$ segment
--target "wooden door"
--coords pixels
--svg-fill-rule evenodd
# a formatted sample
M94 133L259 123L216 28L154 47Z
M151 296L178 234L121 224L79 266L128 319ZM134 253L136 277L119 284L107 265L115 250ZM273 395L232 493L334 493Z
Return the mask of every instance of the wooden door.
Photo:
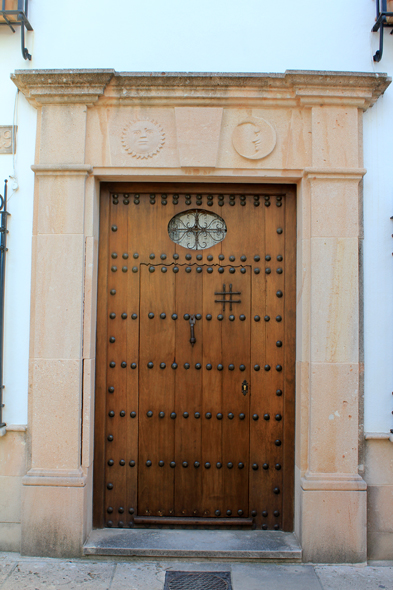
M94 526L119 526L180 524L230 526L293 530L295 303L295 265L296 235L295 196L293 186L235 185L104 185L101 198L97 348L97 376L94 487Z

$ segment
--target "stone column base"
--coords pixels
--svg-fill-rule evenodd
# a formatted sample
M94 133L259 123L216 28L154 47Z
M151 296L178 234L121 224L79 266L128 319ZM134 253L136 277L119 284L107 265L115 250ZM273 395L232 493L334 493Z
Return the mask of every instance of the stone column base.
M347 481L331 481L327 480L311 481L305 478L302 480L301 497L301 536L304 562L325 563L362 563L367 561L367 529L366 525L367 503L366 483L360 478ZM323 485L332 489L322 489Z
M48 473L40 475L32 470L23 478L22 495L22 516L21 555L52 557L80 557L86 536L86 514L90 511L91 499L87 506L87 495L90 487L85 477L81 472L65 474L57 477Z

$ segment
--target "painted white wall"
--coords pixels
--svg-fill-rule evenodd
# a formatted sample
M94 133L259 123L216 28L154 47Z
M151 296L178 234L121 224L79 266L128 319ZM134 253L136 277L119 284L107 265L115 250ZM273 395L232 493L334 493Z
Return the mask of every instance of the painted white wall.
M9 79L11 72L16 68L26 67L20 51L20 33L17 39L12 38L7 31L0 30L0 125L13 125L15 105L18 124L17 152L14 158L10 155L0 155L0 194L4 194L4 179L8 179L8 211L12 214L8 219L8 227L6 265L6 283L4 361L4 406L3 420L9 425L27 423L28 374L30 303L31 258L34 176L30 166L34 163L35 143L36 111L27 102L21 94L17 95L16 87ZM19 188L14 192L16 184L12 179L14 162Z
M19 32L13 34L3 27L0 33L0 124L12 124L15 88L8 76L16 69L77 68L113 68L119 71L203 71L230 72L283 72L287 69L393 72L393 39L386 31L384 55L381 64L374 63L372 57L378 46L378 35L370 33L375 15L375 0L284 0L272 2L257 0L200 0L192 2L183 0L117 0L110 3L105 0L80 0L74 3L58 0L30 0L29 17L35 32L27 34L26 42L33 59L28 63L21 58ZM393 223L389 218L393 213L391 167L393 152L390 128L393 115L393 88L389 88L384 97L365 114L365 166L368 170L364 183L365 241L364 268L365 290L365 382L366 431L385 432L392 428L393 352L393 294L392 241ZM5 377L5 417L8 423L26 422L30 274L33 176L29 166L33 164L36 114L21 95L19 101L17 169L19 188L10 201L11 212L7 274L7 303ZM12 173L12 158L0 155L0 180Z

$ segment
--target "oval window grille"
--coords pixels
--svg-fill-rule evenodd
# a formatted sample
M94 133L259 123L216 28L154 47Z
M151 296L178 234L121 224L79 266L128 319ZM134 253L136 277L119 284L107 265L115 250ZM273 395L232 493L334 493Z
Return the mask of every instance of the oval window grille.
M203 250L211 247L224 240L227 230L225 222L220 216L212 212L203 210L189 210L173 216L168 225L168 231L170 239L175 243L185 248L193 250Z

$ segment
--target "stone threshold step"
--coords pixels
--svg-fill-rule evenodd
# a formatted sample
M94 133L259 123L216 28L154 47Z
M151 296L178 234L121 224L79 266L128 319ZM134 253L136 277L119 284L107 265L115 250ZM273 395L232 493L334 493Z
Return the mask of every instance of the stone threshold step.
M172 530L145 529L100 529L92 531L82 550L85 556L114 556L176 558L188 558L253 559L279 561L301 562L302 556L302 550L294 534L277 531Z

